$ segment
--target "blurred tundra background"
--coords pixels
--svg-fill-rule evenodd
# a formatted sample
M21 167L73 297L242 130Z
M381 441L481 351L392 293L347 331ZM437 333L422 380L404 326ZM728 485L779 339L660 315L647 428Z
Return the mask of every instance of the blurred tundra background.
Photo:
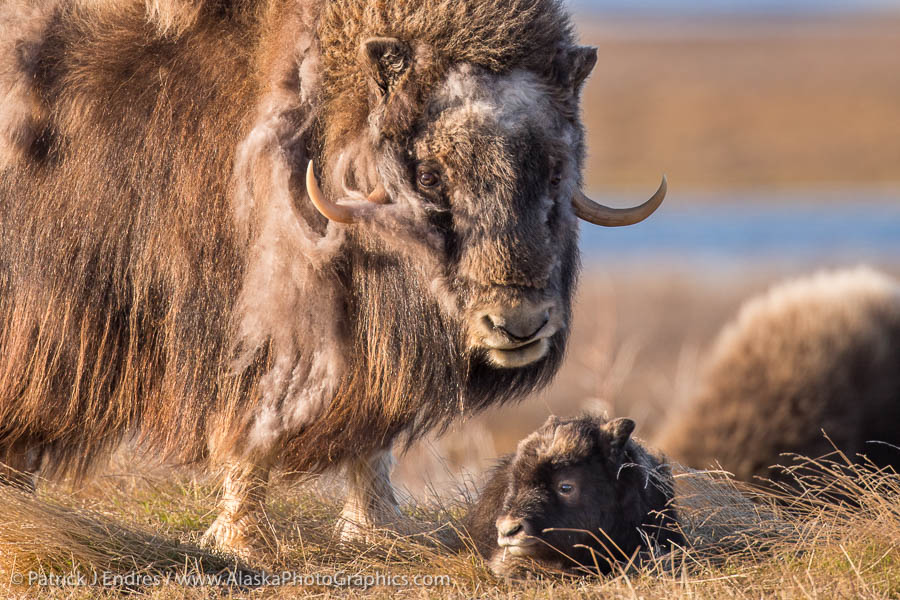
M581 42L598 47L599 61L584 90L583 109L588 132L587 193L610 205L634 204L653 192L662 173L669 175L669 196L660 210L645 223L622 229L583 228L581 244L584 267L567 361L553 386L518 405L507 406L470 419L443 436L418 444L400 458L395 479L417 498L430 490L445 493L470 476L476 476L551 414L568 415L588 410L637 419L637 435L652 442L668 417L689 399L712 338L744 300L781 280L821 269L867 264L900 276L900 3L896 0L702 0L580 0L573 4Z

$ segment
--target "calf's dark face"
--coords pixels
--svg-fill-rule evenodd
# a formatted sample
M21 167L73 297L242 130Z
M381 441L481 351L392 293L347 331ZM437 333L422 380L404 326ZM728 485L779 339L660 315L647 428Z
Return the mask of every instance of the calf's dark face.
M641 504L629 488L634 486L633 479L619 477L623 465L623 449L635 424L628 419L619 419L603 426L596 426L586 419L561 423L554 419L522 442L508 470L508 486L501 512L496 521L498 546L501 552L518 557L527 557L549 564L564 564L574 562L608 571L610 562L623 559L622 552L631 552L639 537L634 531L642 522L643 514L629 515L629 506L641 511Z
M599 530L610 531L614 524L615 482L607 477L602 466L592 460L583 463L557 468L549 464L538 467L534 473L513 484L501 515L497 521L498 544L513 556L524 556L552 563L563 562L565 554L581 564L590 564L589 552L578 546L590 546L603 553L597 539L608 545Z

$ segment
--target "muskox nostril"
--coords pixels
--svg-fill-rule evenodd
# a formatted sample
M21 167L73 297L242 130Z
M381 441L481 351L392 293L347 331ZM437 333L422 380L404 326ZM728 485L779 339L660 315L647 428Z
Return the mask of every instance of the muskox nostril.
M550 318L549 311L545 310L538 317L538 319L533 318L522 319L521 322L507 317L502 317L491 315L485 315L482 319L482 323L487 327L502 334L511 340L517 342L526 342L532 340L547 324Z
M506 517L503 517L498 520L496 524L499 536L502 537L513 537L523 532L524 528L523 520Z
M495 327L508 337L517 342L525 342L530 340L536 336L544 327L549 322L549 315L545 312L542 319L536 327L532 323L531 327L523 326L518 326L511 324Z

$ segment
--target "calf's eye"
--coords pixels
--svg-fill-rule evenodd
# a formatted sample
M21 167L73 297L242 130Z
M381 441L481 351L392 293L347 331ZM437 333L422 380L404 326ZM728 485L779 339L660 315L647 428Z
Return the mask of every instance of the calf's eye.
M576 487L570 483L562 483L558 485L558 492L562 495L569 495L573 493Z
M556 173L551 176L550 181L550 185L553 187L557 187L560 185L561 181L562 178L560 174Z

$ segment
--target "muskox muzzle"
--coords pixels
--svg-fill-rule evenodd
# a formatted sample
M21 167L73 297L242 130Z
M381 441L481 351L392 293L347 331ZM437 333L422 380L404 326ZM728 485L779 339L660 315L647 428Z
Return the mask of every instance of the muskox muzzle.
M540 302L522 301L509 306L493 306L477 311L474 316L473 328L478 345L486 349L488 358L493 365L504 368L512 368L521 367L537 361L545 356L550 346L549 340L561 327L558 307L551 301Z
M540 540L534 536L534 528L529 520L519 517L515 517L508 515L503 515L497 519L496 526L498 534L497 543L500 548L504 549L514 556L526 556L529 552L529 548L540 543Z

